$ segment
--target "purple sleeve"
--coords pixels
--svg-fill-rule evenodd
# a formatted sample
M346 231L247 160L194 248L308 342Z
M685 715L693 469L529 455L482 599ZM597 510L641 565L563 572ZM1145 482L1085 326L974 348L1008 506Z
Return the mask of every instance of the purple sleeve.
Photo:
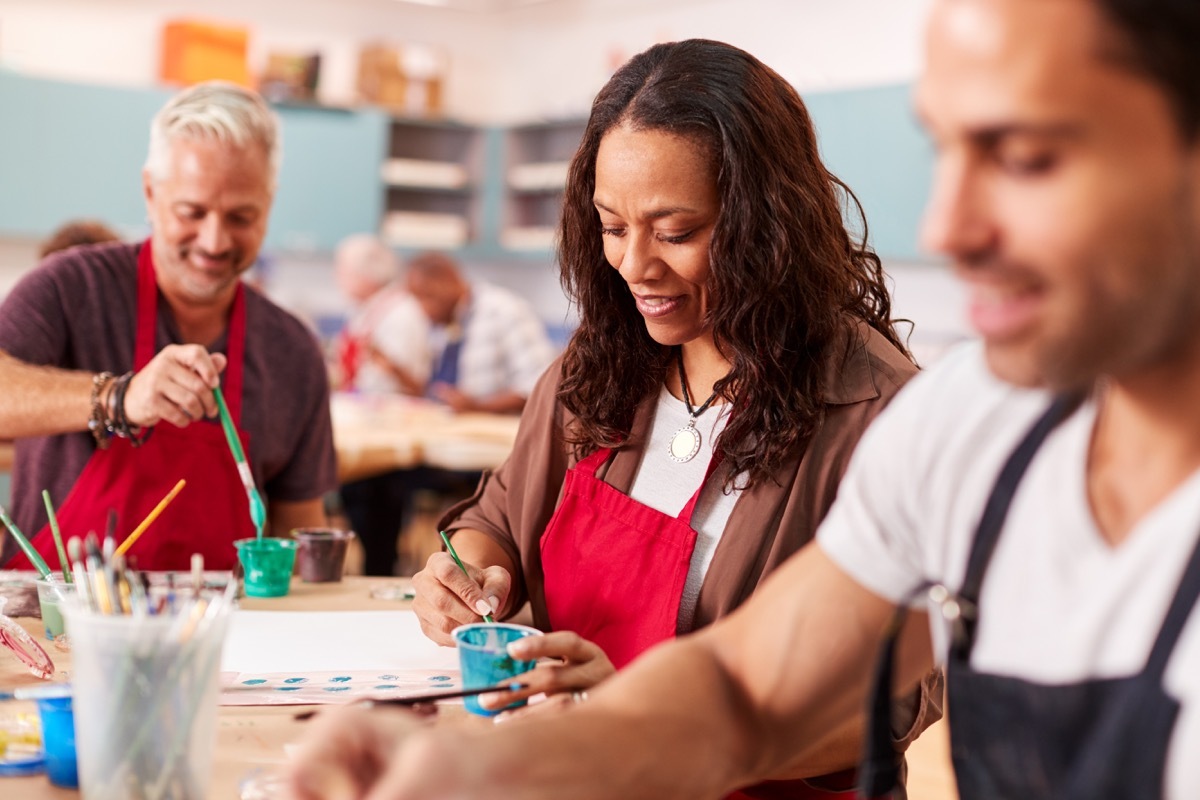
M29 272L18 282L0 306L0 348L22 361L44 365L62 365L67 350L68 328L63 324L67 302L60 292L60 283L55 270L44 267Z

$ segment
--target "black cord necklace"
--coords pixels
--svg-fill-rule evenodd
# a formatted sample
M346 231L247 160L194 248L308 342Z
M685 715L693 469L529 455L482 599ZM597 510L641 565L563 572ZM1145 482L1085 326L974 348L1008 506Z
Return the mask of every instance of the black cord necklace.
M669 455L672 460L678 463L685 463L694 458L699 451L702 441L700 433L696 428L696 421L711 405L719 394L715 389L699 408L693 409L688 388L688 383L683 364L682 349L680 348L677 361L683 399L690 418L685 426L674 433L670 441Z

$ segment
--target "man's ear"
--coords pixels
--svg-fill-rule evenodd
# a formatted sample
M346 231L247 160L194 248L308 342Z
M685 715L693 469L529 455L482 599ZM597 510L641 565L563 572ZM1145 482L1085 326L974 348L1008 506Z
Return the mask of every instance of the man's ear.
M149 170L144 168L141 173L142 177L143 191L144 198L148 207L150 206L153 198L153 182Z

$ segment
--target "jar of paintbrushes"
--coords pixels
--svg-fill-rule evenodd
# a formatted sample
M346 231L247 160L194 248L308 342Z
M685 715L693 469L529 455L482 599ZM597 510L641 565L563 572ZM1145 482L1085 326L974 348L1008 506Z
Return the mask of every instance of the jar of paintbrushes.
M198 581L194 587L175 587L168 596L151 593L130 600L126 614L121 603L102 604L78 599L62 604L73 653L73 686L79 773L82 793L91 800L130 800L134 798L205 798L216 731L221 652L234 602L235 584L222 591L203 588ZM109 589L122 596L120 585L102 588L102 594Z

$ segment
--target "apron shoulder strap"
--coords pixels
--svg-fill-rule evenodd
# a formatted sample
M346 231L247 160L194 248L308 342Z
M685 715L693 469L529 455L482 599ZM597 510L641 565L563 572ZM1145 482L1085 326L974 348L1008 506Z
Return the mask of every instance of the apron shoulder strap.
M988 499L974 537L963 585L956 600L964 635L955 637L950 651L957 657L968 658L973 641L978 599L984 576L1018 486L1034 456L1051 431L1081 405L1083 394L1058 396L1026 434L1005 463ZM931 583L923 582L899 604L884 634L874 671L869 710L870 718L864 744L865 750L859 773L859 795L872 798L890 797L899 780L900 759L893 746L891 730L892 698L895 690L894 665L899 636L911 604L926 591L932 596ZM934 587L942 601L953 599L940 587Z
M1146 664L1145 673L1161 678L1177 642L1200 597L1200 538L1199 536L1177 590Z
M964 658L968 657L974 641L978 603L987 567L993 554L1013 499L1024 475L1038 450L1052 431L1076 410L1083 401L1084 395L1077 393L1057 397L1027 433L1005 463L988 499L974 537L963 582L957 595L964 610L962 621L965 635L958 637L952 645L958 655Z

